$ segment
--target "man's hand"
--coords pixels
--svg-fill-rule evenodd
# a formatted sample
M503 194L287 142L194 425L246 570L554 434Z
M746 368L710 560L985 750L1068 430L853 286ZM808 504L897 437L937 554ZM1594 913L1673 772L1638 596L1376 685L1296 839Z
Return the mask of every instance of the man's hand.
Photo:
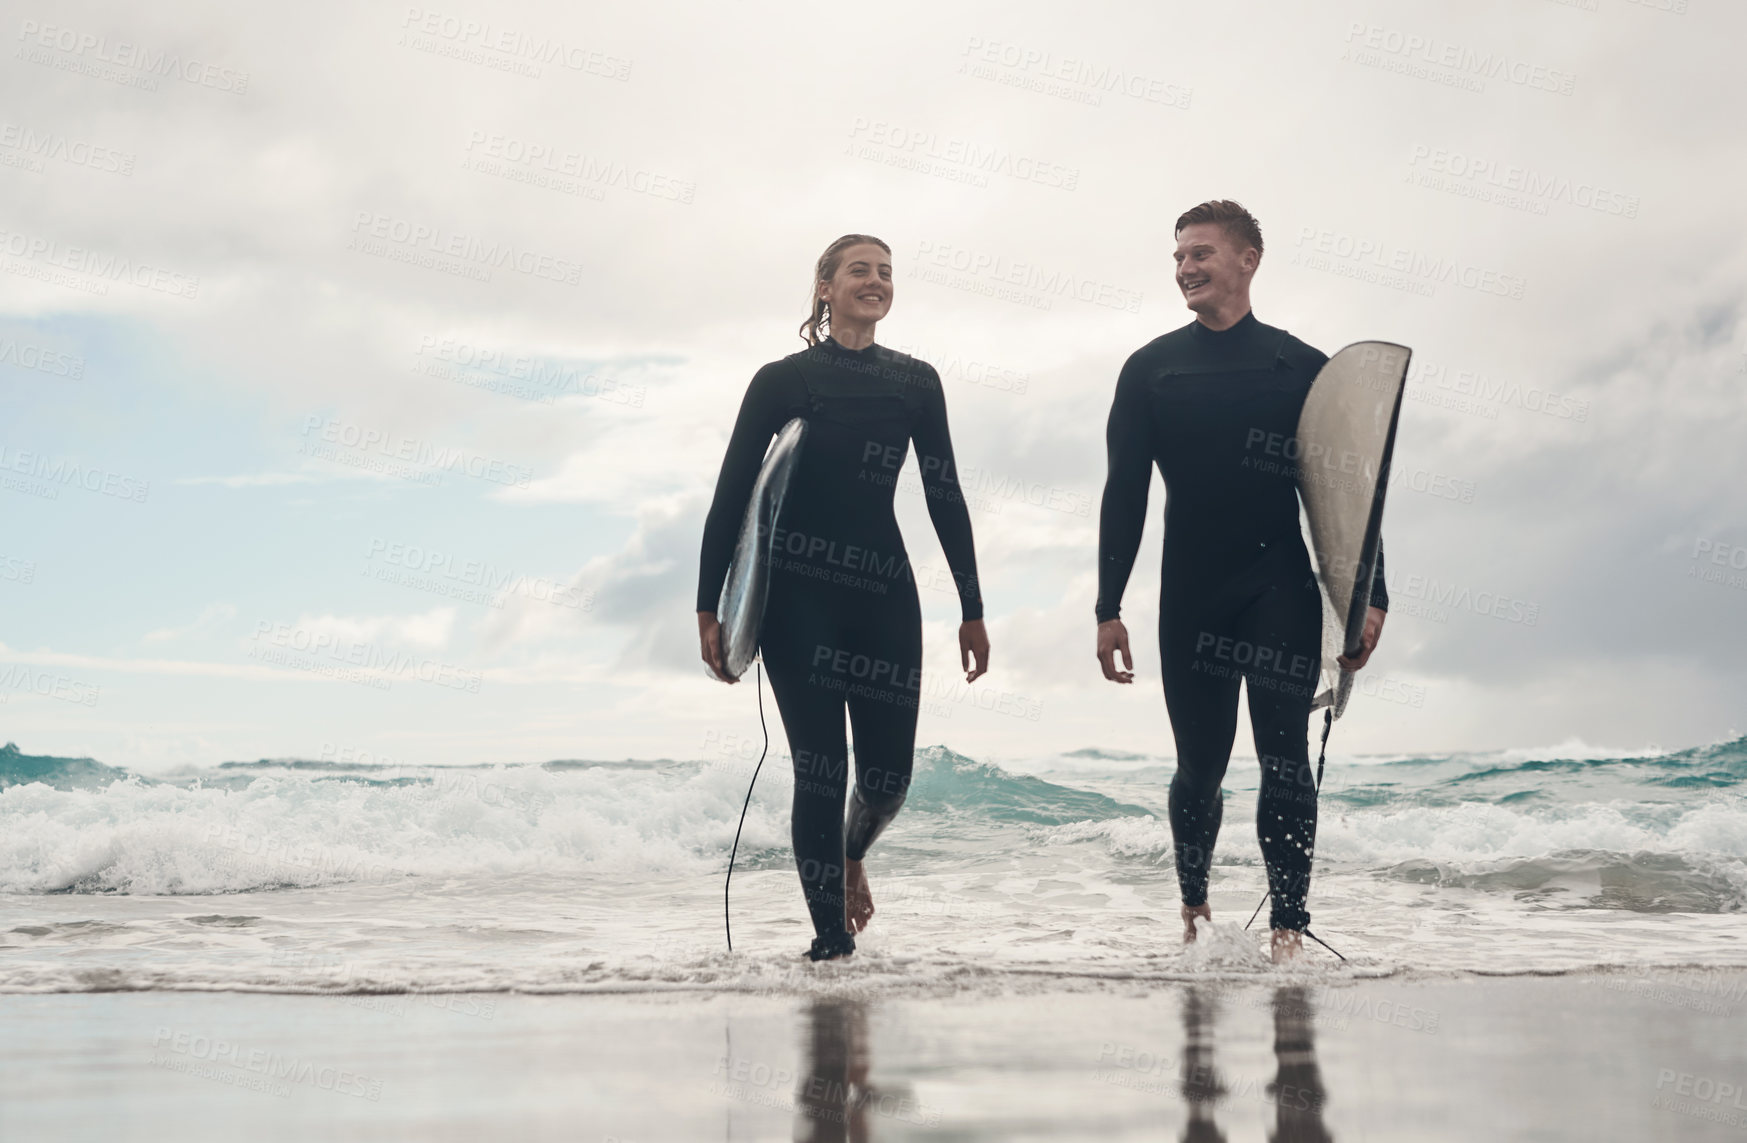
M1133 665L1126 628L1118 618L1099 623L1097 630L1097 656L1106 679L1123 684L1130 684L1133 680ZM1115 654L1119 649L1121 653L1123 669L1118 670L1115 664Z
M718 680L731 684L738 681L726 677L721 644L720 622L714 612L699 611L698 617L701 657L713 674Z
M1338 657L1337 661L1342 668L1351 671L1356 671L1364 667L1379 641L1386 615L1384 610L1373 606L1368 608L1363 631L1361 635L1361 650L1358 656L1350 659L1344 655Z
M982 619L962 622L958 635L961 654L961 665L966 672L966 683L972 682L987 672L990 650L990 642ZM975 667L970 666L974 657Z

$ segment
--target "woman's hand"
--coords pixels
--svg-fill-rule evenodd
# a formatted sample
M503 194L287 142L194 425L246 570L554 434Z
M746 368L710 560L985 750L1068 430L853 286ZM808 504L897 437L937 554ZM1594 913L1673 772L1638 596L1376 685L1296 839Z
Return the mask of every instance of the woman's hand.
M1342 668L1355 672L1364 667L1379 640L1386 615L1384 610L1373 606L1368 608L1364 626L1361 636L1361 652L1355 657L1350 659L1344 655L1338 657L1337 661Z
M731 684L738 681L726 677L721 644L720 624L714 612L698 611L698 617L701 657L716 678L720 681Z
M966 672L966 683L973 682L987 671L990 649L989 639L982 619L962 622L958 634L961 655L961 665ZM974 655L975 669L970 666Z

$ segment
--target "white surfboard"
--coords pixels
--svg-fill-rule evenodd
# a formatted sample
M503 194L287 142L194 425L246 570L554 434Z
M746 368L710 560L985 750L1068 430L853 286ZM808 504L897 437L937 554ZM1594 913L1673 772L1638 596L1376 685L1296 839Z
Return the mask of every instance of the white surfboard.
M807 422L799 417L791 419L777 434L767 452L751 494L731 562L725 578L717 610L725 671L729 679L739 679L757 656L763 615L769 589L770 561L775 525L800 455L807 429Z
M1390 342L1368 341L1351 344L1333 355L1318 372L1304 403L1297 431L1299 488L1324 605L1323 678L1328 687L1314 700L1313 707L1331 706L1333 715L1340 718L1352 690L1353 674L1339 667L1336 656L1358 654L1373 583L1390 462L1411 349Z

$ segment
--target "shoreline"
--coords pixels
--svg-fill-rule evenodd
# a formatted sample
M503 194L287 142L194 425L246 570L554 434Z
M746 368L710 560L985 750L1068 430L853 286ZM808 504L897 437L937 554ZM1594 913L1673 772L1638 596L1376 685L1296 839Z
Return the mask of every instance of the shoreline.
M1351 978L1223 974L1223 981L1155 981L1147 990L1035 990L936 997L858 995L849 976L816 995L678 991L631 993L362 992L317 994L139 991L0 995L0 1124L9 1138L205 1140L255 1133L272 1138L404 1139L555 1138L596 1140L934 1138L962 1140L1175 1138L1216 1125L1227 1139L1467 1139L1505 1134L1512 1138L1737 1139L1747 1118L1747 1039L1738 1034L1747 1004L1747 967L1618 972ZM1704 1012L1674 1001L1707 994L1724 1010Z

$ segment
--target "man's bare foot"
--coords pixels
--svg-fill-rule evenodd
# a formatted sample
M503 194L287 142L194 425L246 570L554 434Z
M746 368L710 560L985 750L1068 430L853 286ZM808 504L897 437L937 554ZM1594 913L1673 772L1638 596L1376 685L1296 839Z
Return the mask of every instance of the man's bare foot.
M1211 906L1207 903L1197 906L1182 906L1181 915L1185 927L1183 940L1185 944L1192 943L1196 940L1196 934L1194 922L1195 917L1205 918L1211 925Z
M1274 964L1288 963L1297 960L1302 954L1302 936L1297 930L1273 929L1271 933L1271 959Z
M875 911L863 863L858 861L846 860L845 877L846 901L845 924L850 933L858 933L866 928Z

